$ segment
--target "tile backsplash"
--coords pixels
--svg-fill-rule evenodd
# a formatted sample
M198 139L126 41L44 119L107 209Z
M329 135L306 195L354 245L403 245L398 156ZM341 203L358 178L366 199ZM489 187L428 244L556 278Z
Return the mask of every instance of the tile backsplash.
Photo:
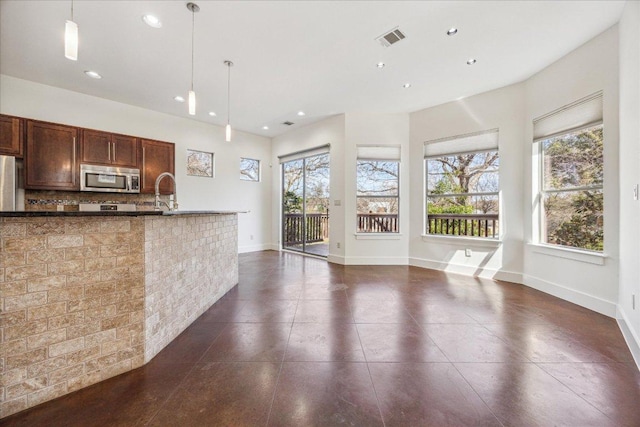
M114 204L135 204L138 211L150 211L154 209L154 195L144 194L97 193L87 192L40 191L30 190L26 190L25 195L25 211L57 211L60 205L64 211L77 211L79 203Z

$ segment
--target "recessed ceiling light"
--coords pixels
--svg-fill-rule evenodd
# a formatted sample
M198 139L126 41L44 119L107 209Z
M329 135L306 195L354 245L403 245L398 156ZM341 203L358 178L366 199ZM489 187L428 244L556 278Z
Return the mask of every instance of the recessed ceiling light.
M385 63L384 62L381 62L377 63L377 68L381 68L380 69L385 67Z
M403 83L403 88L410 88L411 86L411 84L409 83L405 83L404 85Z
M453 35L457 34L458 30L457 28L453 27L447 31L447 35L449 36L453 36Z
M88 70L84 72L86 73L85 74L90 77L96 79L100 79L103 77L98 73L94 71Z
M299 116L305 116L305 112L304 111L300 111L296 114Z
M153 15L147 14L142 17L142 20L148 25L154 28L159 28L163 27L161 22L157 17Z
M174 100L181 103L185 101L185 99L181 96L178 95L173 98Z
M262 129L265 130L269 130L269 127L267 126L263 126Z
M476 63L477 61L476 59L472 58L468 60L467 61L467 65L472 65Z
M212 111L208 113L210 117L211 116L214 117L218 115L214 112Z

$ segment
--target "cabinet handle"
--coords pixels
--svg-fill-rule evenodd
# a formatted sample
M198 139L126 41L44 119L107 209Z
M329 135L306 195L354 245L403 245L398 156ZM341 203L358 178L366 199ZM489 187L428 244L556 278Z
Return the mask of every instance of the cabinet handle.
M114 142L112 143L113 147L113 160L115 163L116 159L116 143Z
M142 147L142 187L144 187L146 182L145 178L146 176L146 160L145 153L146 155L145 148L146 147Z
M108 160L111 161L111 144L112 143L108 142Z
M73 158L72 167L72 184L75 185L76 183L76 138L74 135L73 140L73 153L72 160Z

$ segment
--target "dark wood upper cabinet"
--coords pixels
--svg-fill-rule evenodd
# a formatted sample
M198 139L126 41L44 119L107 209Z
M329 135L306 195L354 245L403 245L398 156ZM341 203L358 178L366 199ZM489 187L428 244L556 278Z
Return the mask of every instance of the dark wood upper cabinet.
M138 142L137 138L129 136L114 134L112 134L113 154L113 164L124 167L137 168L139 167L138 158Z
M19 158L23 158L24 126L24 120L20 118L3 115L0 115L0 155L14 156Z
M81 163L96 164L111 166L119 166L133 168L138 168L137 138L133 137L86 129L82 131L81 156Z
M30 189L61 190L79 191L77 152L77 146L79 134L78 128L29 120L25 123L27 128L26 141L25 164L25 188Z
M146 194L155 194L155 180L162 172L169 172L175 175L175 145L171 143L144 139L140 139L140 151L139 155L140 159L141 179L142 183L140 192ZM168 178L164 178L160 184L160 194L173 194L173 182Z

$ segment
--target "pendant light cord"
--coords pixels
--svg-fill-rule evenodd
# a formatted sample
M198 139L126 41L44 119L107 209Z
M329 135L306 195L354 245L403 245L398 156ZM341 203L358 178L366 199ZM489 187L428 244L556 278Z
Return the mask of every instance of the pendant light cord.
M195 17L195 12L192 8L192 44L191 48L192 52L192 58L191 81L191 89L193 92L194 71L194 37Z
M229 61L227 65L228 67L228 100L227 104L228 110L228 119L227 124L231 123L230 122L230 69L232 65L233 64Z
M73 23L74 19L74 0L71 0L71 20Z

